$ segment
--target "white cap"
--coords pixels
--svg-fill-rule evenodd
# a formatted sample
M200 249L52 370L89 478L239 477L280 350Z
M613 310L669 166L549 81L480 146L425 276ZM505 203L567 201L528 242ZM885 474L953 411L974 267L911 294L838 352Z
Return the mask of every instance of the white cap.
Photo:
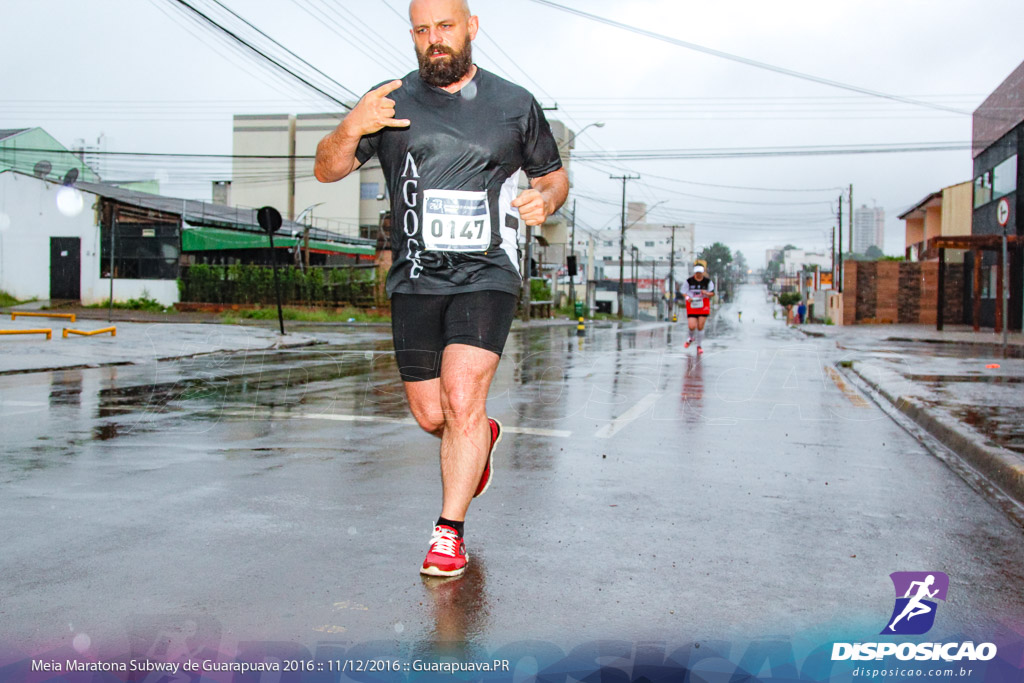
M700 265L696 265L694 268L693 272L696 273L701 273L705 272L705 268L704 267Z

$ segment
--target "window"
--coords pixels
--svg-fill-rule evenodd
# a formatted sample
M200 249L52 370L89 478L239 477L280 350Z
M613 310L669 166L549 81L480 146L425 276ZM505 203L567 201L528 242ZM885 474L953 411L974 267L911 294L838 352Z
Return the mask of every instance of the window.
M378 183L374 182L363 182L360 186L360 200L376 200L380 193L380 187Z
M997 268L992 266L983 266L981 270L981 299L996 299L998 283L997 282Z
M992 186L992 199L995 200L1014 192L1017 188L1017 156L1015 155L997 165L993 171Z
M974 208L978 208L987 203L1005 196L1017 190L1017 156L1015 155L1000 163L993 169L984 173L974 180Z
M974 180L974 208L978 208L992 200L992 171L988 171Z
M654 242L656 241L645 241L645 247L654 247L656 243Z
M161 280L176 280L179 274L180 239L177 223L155 223L133 222L131 218L123 215L118 221L115 233L114 258L114 277L124 279ZM110 277L110 228L104 225L101 229L101 254L100 267L101 277Z
M603 244L604 247L610 247L614 246L614 242L612 241L604 241Z
M603 261L612 261L614 257L610 256L603 256Z

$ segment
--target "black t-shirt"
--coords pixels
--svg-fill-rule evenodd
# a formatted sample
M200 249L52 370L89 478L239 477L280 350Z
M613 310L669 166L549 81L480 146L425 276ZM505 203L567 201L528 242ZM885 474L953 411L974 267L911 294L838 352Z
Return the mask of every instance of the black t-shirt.
M388 96L396 102L395 118L411 120L409 128L387 128L361 139L355 157L362 164L377 154L385 175L392 204L392 249L394 260L387 279L387 293L448 294L486 290L519 293L522 279L519 269L518 231L522 222L510 203L517 195L520 170L532 179L559 170L562 165L555 140L541 108L528 91L480 68L471 82L455 95L424 83L415 71L402 78L403 85Z

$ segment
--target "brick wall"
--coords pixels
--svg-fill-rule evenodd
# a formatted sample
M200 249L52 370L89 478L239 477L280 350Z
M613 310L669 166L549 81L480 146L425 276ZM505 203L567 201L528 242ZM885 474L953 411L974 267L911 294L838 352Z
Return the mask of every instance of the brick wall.
M877 277L877 264L872 262L858 262L855 290L856 313L853 319L857 322L866 321L872 321L876 318L877 302L877 293L876 289Z
M898 316L900 289L900 269L901 263L895 262L880 261L875 263L876 269L876 317L878 322L888 324L897 322Z
M946 263L945 291L945 301L944 322L950 324L963 324L965 315L963 299L965 283L964 278L964 268L962 263Z
M920 263L907 263L899 269L899 282L898 315L897 319L899 323L917 323L921 312L921 289L922 269Z
M938 279L938 262L901 262L881 261L877 262L850 262L844 265L844 324L890 324L894 323L935 325L937 317ZM949 323L962 323L962 268L948 264L947 268L945 321Z
M843 264L843 324L853 324L857 321L856 313L858 269L858 262L850 261Z

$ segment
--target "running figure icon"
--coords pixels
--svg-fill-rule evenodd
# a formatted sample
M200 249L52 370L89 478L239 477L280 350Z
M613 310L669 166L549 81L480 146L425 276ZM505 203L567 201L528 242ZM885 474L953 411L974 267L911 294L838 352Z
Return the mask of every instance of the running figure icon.
M914 617L932 612L932 608L921 601L925 598L933 598L939 593L938 589L931 591L928 589L934 584L935 579L934 575L928 575L924 581L912 582L907 592L903 597L911 599L900 614L889 626L889 630L895 631L895 626L901 619L906 618L908 621ZM916 595L910 596L915 589L917 587Z

